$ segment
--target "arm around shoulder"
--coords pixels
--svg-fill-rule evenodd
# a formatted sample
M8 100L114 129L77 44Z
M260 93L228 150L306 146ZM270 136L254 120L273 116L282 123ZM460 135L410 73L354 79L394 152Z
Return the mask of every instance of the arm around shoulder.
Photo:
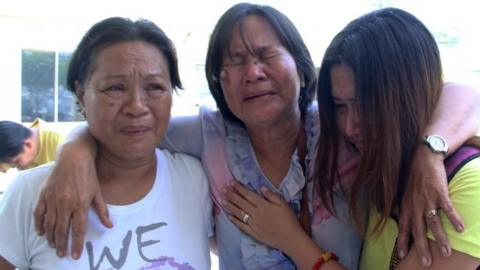
M429 240L429 244L432 255L432 265L427 269L438 270L449 270L454 269L475 270L480 264L480 259L458 251L452 249L452 254L448 257L443 257L438 245L434 244L434 240ZM402 270L425 270L426 268L422 266L416 252L409 252L408 256L402 261L397 269Z
M72 226L72 251L73 257L79 257L83 250L83 236L88 208L92 206L105 226L111 228L113 225L109 218L108 211L101 193L96 173L95 160L97 152L96 143L90 134L86 125L81 125L75 129L68 135L57 156L57 162L52 173L41 192L34 212L35 220L35 227L41 235L45 234L48 241L55 246L59 254L67 254L67 238L70 225ZM44 223L51 226L44 227Z
M454 83L444 83L443 90L429 125L424 132L424 135L438 134L444 137L448 143L450 149L449 152L453 152L457 149L466 141L477 133L480 129L480 90L471 86Z
M173 117L170 120L168 128L166 133L159 145L160 148L175 152L179 152L195 156L200 159L203 148L203 139L201 117L198 115L191 116Z
M450 242L453 251L449 257L443 257L440 248L436 243L431 232L429 232L429 246L432 253L432 264L430 269L476 269L480 264L480 220L476 217L480 211L480 199L478 196L480 189L480 158L478 157L465 164L455 175L449 185L449 191L451 195L451 199L454 206L463 217L465 224L465 231L461 233L457 232L449 222L444 213L440 210L440 218ZM400 269L424 269L420 264L416 252L410 252L405 260L403 260Z

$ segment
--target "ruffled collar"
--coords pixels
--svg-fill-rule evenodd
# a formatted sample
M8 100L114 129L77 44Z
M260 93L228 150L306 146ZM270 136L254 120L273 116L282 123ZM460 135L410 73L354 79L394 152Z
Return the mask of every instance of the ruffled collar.
M232 123L226 121L226 134L225 149L229 166L235 178L244 185L259 193L262 185L282 195L287 202L297 202L301 197L301 191L305 183L305 179L298 155L297 150L292 154L292 160L287 174L278 187L274 186L261 170L255 154L254 150L247 132L244 128Z
M225 149L228 165L235 179L251 190L260 193L260 188L264 186L281 195L298 215L300 208L300 201L302 194L302 189L305 185L306 181L297 151L296 149L292 155L288 172L278 187L275 187L263 173L257 160L252 144L245 128L229 121L225 121ZM280 251L272 249L261 244L243 233L240 240L240 247L242 255L242 262L244 266L251 266L246 269L266 268L269 265L282 265L282 269L296 269L289 258L283 255ZM304 123L307 141L307 151L305 159L305 164L307 180L311 175L310 168L310 162L315 152L315 146L319 130L317 109L316 105L312 105L307 112Z

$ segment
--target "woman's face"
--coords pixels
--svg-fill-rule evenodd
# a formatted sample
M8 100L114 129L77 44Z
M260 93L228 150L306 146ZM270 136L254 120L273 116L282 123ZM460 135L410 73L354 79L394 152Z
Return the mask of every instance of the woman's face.
M354 74L351 68L345 64L342 64L331 67L330 77L332 86L332 91L331 93L335 109L336 119L339 129L346 139L350 142L361 152L363 148L361 132L357 110L357 106L358 106L355 93L355 79Z
M291 54L282 46L270 24L264 19L258 16L252 15L245 18L243 22L243 41L238 26L234 30L230 46L231 57L226 53L220 78L226 102L231 112L248 127L261 126L268 126L300 115L298 103L300 84L300 79L295 62ZM253 56L246 47L244 40L253 52Z
M85 111L90 131L99 142L99 147L112 157L122 160L140 160L144 157L151 157L156 145L165 133L170 115L172 89L169 70L165 57L154 45L141 41L128 41L111 45L100 50L96 55L91 67L91 72L84 85L77 85L77 95Z

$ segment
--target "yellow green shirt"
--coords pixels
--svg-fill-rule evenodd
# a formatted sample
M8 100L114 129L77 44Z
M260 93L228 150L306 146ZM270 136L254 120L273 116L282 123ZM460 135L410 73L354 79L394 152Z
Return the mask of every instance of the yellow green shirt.
M37 117L29 128L34 128L38 129L39 133L39 148L37 154L35 158L32 162L26 169L32 168L55 160L57 146L63 141L63 136L56 132L48 129L48 123L38 118ZM9 164L0 164L1 168L0 169L5 171L11 168Z
M37 128L39 131L39 148L36 156L32 163L28 168L32 168L55 160L56 152L57 145L63 141L63 137L59 133L49 130L48 130L46 122L38 118L32 123L31 128Z
M451 201L462 217L465 225L465 229L463 233L457 233L455 229L451 224L445 214L441 211L438 213L452 249L480 259L480 157L470 161L459 170L452 179L449 184L449 190ZM369 218L369 222L363 248L359 270L379 269L377 270L389 269L392 253L398 233L398 227L396 221L392 219L388 219L385 227L380 234L371 234L372 230L377 223L380 217L379 213L373 209L370 209ZM428 238L434 240L433 234L429 230Z

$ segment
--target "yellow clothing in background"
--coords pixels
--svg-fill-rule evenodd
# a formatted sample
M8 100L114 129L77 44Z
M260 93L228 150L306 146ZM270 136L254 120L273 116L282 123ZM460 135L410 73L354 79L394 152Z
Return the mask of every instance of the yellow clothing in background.
M63 141L63 137L59 133L52 131L48 129L48 123L38 118L32 123L31 128L35 128L39 130L39 148L36 156L31 165L28 166L28 168L32 168L55 160L56 152L57 145Z
M48 127L48 123L38 118L31 124L30 128L34 128L38 129L39 133L39 142L37 155L30 165L25 169L29 169L55 160L57 146L63 141L63 136L56 132L49 129ZM4 164L0 164L0 171L6 171L12 167L8 164L2 163Z
M10 170L10 166L9 165L4 163L0 163L0 173L2 172L6 172L9 168Z

